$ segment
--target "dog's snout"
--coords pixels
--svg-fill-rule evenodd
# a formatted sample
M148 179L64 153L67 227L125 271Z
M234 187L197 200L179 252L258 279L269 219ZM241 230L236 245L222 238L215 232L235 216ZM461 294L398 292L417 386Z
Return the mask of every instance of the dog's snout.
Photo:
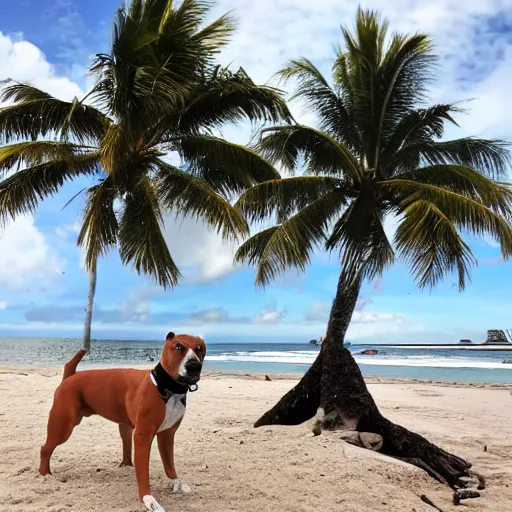
M202 368L202 365L200 361L196 359L192 359L194 360L190 360L185 364L185 368L188 374L199 374Z

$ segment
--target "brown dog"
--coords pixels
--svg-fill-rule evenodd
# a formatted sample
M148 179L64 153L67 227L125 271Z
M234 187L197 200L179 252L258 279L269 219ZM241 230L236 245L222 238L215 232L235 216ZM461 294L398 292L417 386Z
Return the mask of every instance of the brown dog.
M170 478L173 491L191 490L178 479L174 464L174 436L185 414L187 390L196 391L206 351L205 342L201 338L184 334L175 336L171 331L167 336L159 364L152 371L131 369L111 369L91 370L75 373L78 364L85 354L82 349L65 365L62 383L56 389L48 421L46 442L41 449L40 475L50 474L50 459L55 448L68 440L74 428L81 422L82 418L97 414L118 424L123 446L123 459L121 465L131 465L132 439L134 443L134 458L139 497L149 512L165 512L151 494L149 479L150 449L155 436L166 474Z

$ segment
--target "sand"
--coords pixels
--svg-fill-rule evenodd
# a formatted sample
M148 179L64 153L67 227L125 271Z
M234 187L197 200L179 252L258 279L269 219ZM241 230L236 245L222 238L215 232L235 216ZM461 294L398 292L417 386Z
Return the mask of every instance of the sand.
M425 494L446 512L454 510L512 512L512 388L495 386L463 387L400 381L390 383L371 381L370 389L385 414L391 419L426 436L439 445L471 460L475 468L486 476L488 484L482 498L470 501L462 508L451 505L451 491L431 479L420 470L383 456L342 442L335 432L312 437L307 424L294 427L272 427L252 428L253 421L296 383L288 378L266 382L262 378L210 375L203 378L198 392L190 395L186 416L176 436L176 466L181 479L192 487L192 494L170 494L155 442L150 463L153 493L168 512L268 512L314 512L318 511L371 512L400 511L433 512L433 508L421 502L419 496ZM121 444L116 425L98 417L84 419L67 443L57 449L53 459L54 476L38 477L39 448L44 440L47 416L61 373L56 371L19 373L13 370L0 373L0 510L4 512L39 511L64 512L107 511L134 512L144 510L138 502L134 469L118 467L121 457Z

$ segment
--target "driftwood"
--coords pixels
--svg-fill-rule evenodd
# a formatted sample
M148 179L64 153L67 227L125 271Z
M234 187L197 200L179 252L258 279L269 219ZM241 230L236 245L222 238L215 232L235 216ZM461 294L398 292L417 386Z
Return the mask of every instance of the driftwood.
M425 495L421 495L420 498L423 502L434 508L439 512L444 512L444 510L439 507L434 503Z

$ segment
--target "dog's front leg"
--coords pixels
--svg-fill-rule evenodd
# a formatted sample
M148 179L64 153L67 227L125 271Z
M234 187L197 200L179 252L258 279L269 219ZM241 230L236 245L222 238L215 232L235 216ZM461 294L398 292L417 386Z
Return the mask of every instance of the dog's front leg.
M149 512L166 512L158 503L151 493L149 477L149 467L151 446L155 433L151 432L138 431L136 427L134 434L134 457L136 477L138 488L139 498Z
M174 440L175 434L181 422L181 419L177 424L172 427L157 434L158 446L161 458L166 475L171 481L171 490L174 492L181 491L186 492L190 492L191 490L189 486L181 482L177 475L174 462Z

